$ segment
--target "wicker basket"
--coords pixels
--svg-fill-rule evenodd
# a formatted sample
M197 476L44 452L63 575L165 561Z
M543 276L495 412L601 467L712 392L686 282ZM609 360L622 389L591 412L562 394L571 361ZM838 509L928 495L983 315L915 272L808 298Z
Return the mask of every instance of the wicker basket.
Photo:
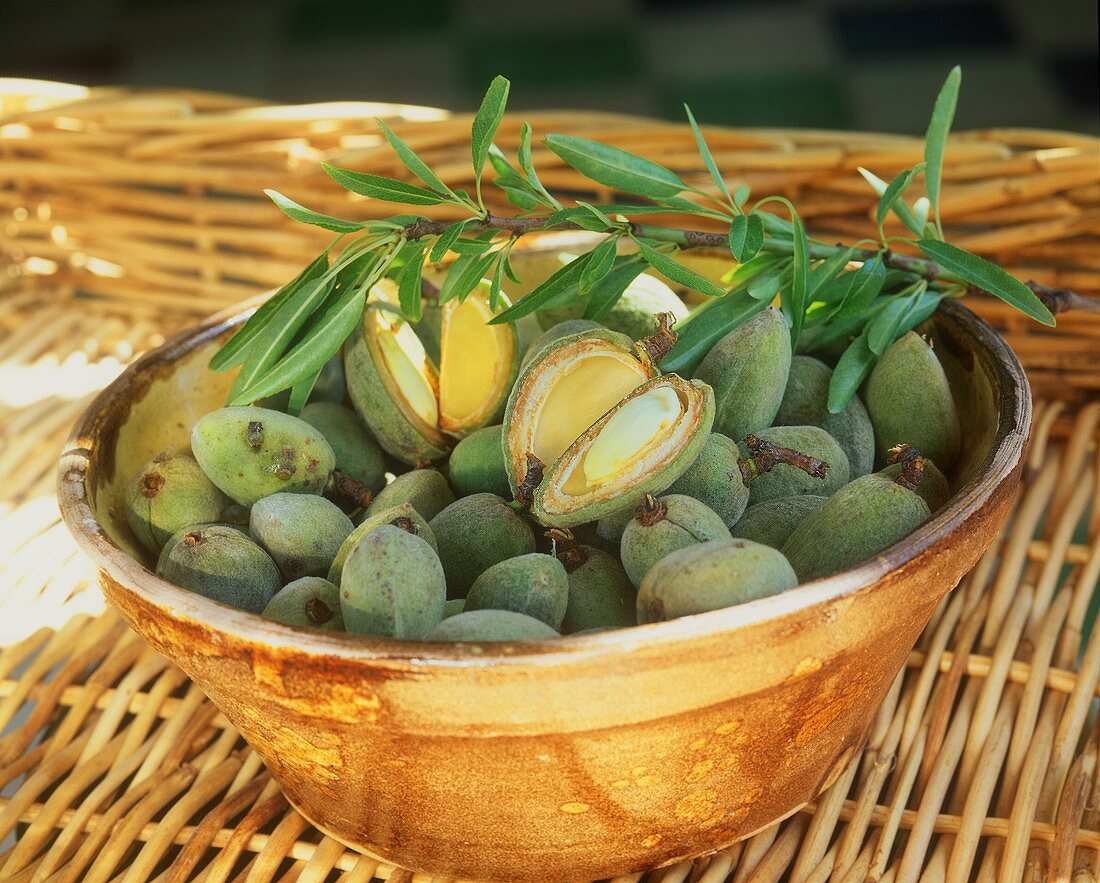
M312 230L288 223L258 192L271 185L312 206L359 216L393 209L349 197L316 172L316 158L400 175L369 118L380 112L455 185L467 176L467 119L425 109L354 105L271 108L228 97L176 92L143 93L0 81L0 239L9 267L0 284L0 530L0 835L0 879L10 881L410 880L409 873L377 865L321 835L290 809L254 754L196 688L103 608L92 571L57 520L52 475L60 444L90 396L137 354L207 313L286 279L321 241ZM1007 332L1040 393L1024 490L1005 534L939 610L883 706L867 748L835 785L806 811L722 853L629 879L697 883L1018 880L1094 883L1100 876L1100 683L1100 629L1087 626L1100 572L1100 317L1067 313L1050 334L988 300L978 308ZM1001 131L959 135L948 152L944 212L953 239L1001 261L1020 276L1100 297L1100 144L1065 133ZM736 180L795 196L818 235L848 238L870 232L872 197L852 170L864 164L884 177L919 158L920 144L906 138L814 132L748 132L708 129L720 163ZM689 134L681 127L621 116L542 113L528 116L538 131L582 132L661 159L695 181L704 180ZM538 158L553 186L584 194L584 183L549 154ZM509 120L501 141L515 139L516 121Z
M408 208L363 199L338 188L321 170L318 161L408 178L372 119L380 115L453 186L471 186L468 117L425 108L356 103L277 107L206 93L87 90L79 98L71 85L0 81L5 116L0 117L0 212L9 217L0 228L0 249L18 264L63 274L83 291L137 303L143 309L173 308L204 314L286 281L314 255L329 234L288 221L260 192L270 186L312 207L345 217L387 216ZM989 257L1022 278L1100 298L1100 140L1068 133L1031 130L983 130L953 136L946 152L941 212L951 241ZM756 193L783 193L794 200L816 236L849 241L875 233L872 214L877 198L855 170L863 165L886 179L922 158L922 141L908 137L821 131L712 129L706 131L718 163L733 184L748 183ZM979 299L978 309L1001 329L1032 371L1032 380L1045 396L1063 398L1097 386L1100 373L1100 314L1072 313L1061 316L1057 347L1032 322L994 299ZM687 126L610 114L542 111L525 115L538 135L553 132L580 133L656 159L703 188L711 185ZM545 184L577 198L611 199L547 150L534 151ZM497 139L503 148L515 148L522 117L508 116ZM706 228L707 221L663 216L662 221ZM424 209L431 218L455 216L447 206ZM515 211L504 202L493 210Z

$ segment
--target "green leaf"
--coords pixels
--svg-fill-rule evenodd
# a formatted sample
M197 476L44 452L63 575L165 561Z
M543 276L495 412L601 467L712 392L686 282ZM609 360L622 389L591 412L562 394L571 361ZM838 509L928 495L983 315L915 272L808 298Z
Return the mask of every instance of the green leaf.
M824 286L842 272L855 253L856 249L853 245L819 262L811 271L809 275L806 301L808 305L818 299L818 295Z
M531 144L532 132L531 126L525 122L522 126L520 132L520 139L517 157L520 165L531 185L539 191L547 205L555 209L561 209L561 203L546 190L538 176L532 160Z
M403 314L410 322L419 322L423 315L422 288L423 251L420 252L420 260L410 259L401 272L399 280L399 303Z
M299 343L288 353L248 387L237 392L230 400L230 405L247 404L289 388L317 374L355 328L361 315L366 299L366 293L363 287L348 286L337 290L335 297L330 298L305 327Z
M496 312L499 305L502 286L502 278L503 272L507 259L507 252L501 252L496 262L491 279L489 290L489 308L491 312Z
M790 258L778 254L762 253L745 263L741 264L724 274L721 280L724 284L735 287L752 278L771 266L782 261L790 263Z
M702 206L688 199L678 196L660 197L660 201L664 207L675 212L714 219L725 223L729 222L729 213L720 211Z
M455 261L452 265L442 284L438 301L441 305L457 297L460 302L481 282L492 263L497 257L497 252L490 252L485 254L464 256Z
M453 191L400 137L396 135L382 119L376 117L375 121L405 167L429 187L439 193L450 197L454 196Z
M892 343L932 314L942 299L942 294L926 291L922 280L912 293L891 298L884 309L867 324L865 334L869 349L877 355L881 355Z
M919 165L902 172L894 178L880 198L876 212L876 223L881 230L887 216L895 207L921 166Z
M250 346L248 355L230 390L230 400L238 401L240 392L255 384L284 354L298 331L325 300L334 287L334 279L323 277L305 285L295 297L288 300L278 309L267 326Z
M595 284L605 277L612 269L616 260L618 237L611 236L599 243L591 252L591 256L580 278L579 289L582 294L589 292Z
M694 135L699 152L703 159L713 180L727 200L732 202L732 198L725 181L718 169L711 152L689 106L685 103L684 108Z
M725 296L705 303L699 307L685 320L677 326L677 342L660 363L662 371L688 377L716 342L732 330L766 308L767 303L752 299L744 290L734 290Z
M948 136L955 113L961 80L961 67L955 66L950 72L936 99L931 118L925 137L925 152L924 150L926 192L939 228L939 201L942 173L942 165Z
M644 271L646 264L636 255L625 255L618 259L614 268L597 283L590 291L584 317L594 321L600 321L607 315L633 281Z
M503 263L504 263L504 271L508 278L514 283L518 285L521 284L521 279L515 271L510 260L510 254L506 253Z
M721 297L727 294L725 290L693 270L675 261L639 239L635 239L641 254L647 263L659 272L676 282L710 297Z
M743 210L744 205L751 193L751 187L745 184L741 184L734 190L733 201L738 208Z
M503 324L515 321L541 308L561 293L578 286L586 265L592 254L587 253L567 263L533 290L510 307L490 320L489 324Z
M866 262L852 274L849 287L836 314L840 317L853 315L861 311L873 301L882 290L886 277L886 270L881 258L877 255Z
M285 303L307 284L321 277L328 270L330 245L325 251L311 262L295 277L258 308L239 330L218 351L209 362L209 368L214 371L221 371L239 364L244 360L246 347L255 340Z
M377 199L398 203L414 205L434 205L445 203L447 199L430 190L395 179L383 176L337 168L324 163L322 167L335 182L346 189L358 194Z
M287 413L293 416L299 416L306 403L321 373L320 370L304 380L297 383L291 388L287 406Z
M774 263L747 281L746 289L749 296L766 304L770 304L779 293L790 284L793 274L793 266L790 260Z
M792 210L792 221L794 234L793 274L789 294L789 299L784 310L791 328L792 346L796 344L801 331L807 305L809 266L809 244L803 223L799 215Z
M731 252L738 262L744 263L756 256L763 244L764 238L763 222L758 214L742 214L734 218L731 224L729 232L729 244Z
M595 218L606 228L610 228L614 227L614 222L603 212L598 208L584 201L577 200L577 205L590 213Z
M471 135L471 148L478 201L481 205L481 178L484 165L497 130L502 120L507 102L510 84L506 78L498 75L493 79L473 120Z
M270 198L281 211L293 220L341 233L353 232L363 229L367 226L369 222L358 222L342 219L316 212L304 207L274 189L266 189L262 191Z
M839 413L844 410L872 369L877 357L868 347L865 335L861 334L848 347L839 359L830 379L828 397L828 408L831 413Z
M687 188L687 184L671 171L656 163L620 149L577 136L559 135L546 135L545 145L569 165L592 180L621 191L655 198L675 196Z
M532 193L526 185L516 186L501 183L501 178L493 182L505 193L509 201L514 205L524 211L530 211L543 204L540 197Z
M456 241L458 240L465 228L467 222L459 222L446 229L434 242L429 252L428 258L431 263L438 263L449 252Z
M450 250L455 253L462 256L474 256L481 255L492 247L492 242L480 239L459 238L451 245Z
M916 243L923 253L946 271L1004 301L1042 324L1053 327L1056 323L1052 313L1029 288L1013 276L993 263L950 244L938 240L922 239Z

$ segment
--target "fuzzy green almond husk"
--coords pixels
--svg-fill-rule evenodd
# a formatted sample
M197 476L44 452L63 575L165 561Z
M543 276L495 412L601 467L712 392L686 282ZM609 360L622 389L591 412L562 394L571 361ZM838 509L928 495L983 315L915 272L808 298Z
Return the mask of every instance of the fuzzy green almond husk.
M825 478L813 476L793 465L781 464L749 481L749 503L753 505L768 500L803 494L828 496L849 482L849 466L846 454L836 440L824 430L816 426L774 426L755 433L758 438L778 446L789 448L830 464ZM740 445L744 456L748 459L750 452L744 441Z
M448 473L452 487L459 496L467 496L477 493L491 493L503 497L511 497L511 492L504 464L502 449L503 426L497 425L476 430L458 443L452 452L448 464Z
M196 461L210 480L237 503L248 506L273 493L321 494L335 466L335 453L323 435L311 425L295 417L268 409L247 406L223 408L203 415L191 431L191 447Z
M437 514L457 498L441 472L435 469L423 468L400 474L380 492L372 502L368 510L368 516L396 507L404 503L410 503L426 521L430 521Z
M924 457L924 469L922 479L915 492L924 499L932 513L938 511L950 499L951 493L947 479L932 460ZM899 463L894 463L883 468L879 473L895 480L902 473L903 465Z
M160 577L176 585L231 607L260 614L283 583L276 564L263 549L237 529L220 525L208 525L178 532L162 552L157 571Z
M936 463L941 469L950 471L958 455L961 444L960 421L947 377L933 350L917 333L910 331L885 350L872 371L866 385L866 405L875 431L878 462L885 463L891 449L900 444L908 444Z
M513 611L484 609L468 611L444 619L422 637L425 642L491 642L533 640L559 637L559 633L542 621Z
M568 604L562 626L563 633L572 634L584 631L627 627L636 624L635 602L636 591L619 560L609 553L587 545L579 545L571 557L565 559L569 590Z
M568 605L569 587L566 572L561 562L553 556L535 552L504 560L490 567L478 576L471 587L466 599L464 610L490 609L509 610L539 619L559 631Z
M652 378L636 388L584 432L545 472L533 495L531 514L541 523L553 527L565 528L599 519L614 512L640 504L647 494L660 495L691 466L705 445L713 424L715 407L713 392L709 386L697 380L688 381L673 374ZM566 495L562 487L572 470L587 453L602 429L619 409L633 399L661 386L670 386L677 390L685 404L685 413L665 435L658 447L637 460L612 481L580 495Z
M816 425L832 435L844 451L849 461L850 478L855 478L873 471L875 458L875 436L871 421L863 402L855 395L840 413L831 413L828 408L828 392L833 370L823 362L810 356L797 355L792 358L786 389L773 425Z
M328 579L336 585L340 584L343 565L349 553L362 538L377 528L387 524L394 524L423 538L434 550L438 551L435 535L427 522L410 503L404 503L398 506L371 514L353 530L339 547L328 573Z
M716 343L694 372L694 377L713 386L716 402L715 431L738 441L748 433L758 431L771 425L779 408L786 387L792 355L790 333L785 320L779 311L769 307L732 330Z
M743 539L724 539L687 546L661 559L650 569L642 583L637 598L638 623L645 624L730 607L773 595L796 586L798 580L791 565L780 551Z
M302 411L299 418L316 428L327 440L335 453L337 469L376 492L385 486L385 459L380 447L356 413L340 404L324 401L308 403Z
M151 552L158 553L173 533L184 527L198 523L217 522L230 501L209 479L195 460L185 455L160 454L156 457L137 474L127 488L124 504L126 519L135 535Z
M880 473L872 473L854 480L831 496L822 506L802 520L782 549L801 581L806 582L841 571L877 554L906 536L930 518L930 508L921 496Z
M620 556L624 567L634 587L640 586L644 577L656 562L675 551L699 543L730 538L730 531L721 517L706 505L694 498L676 494L668 494L654 500L648 500L640 506L634 518L627 524L621 539Z
M730 530L732 536L749 540L778 549L782 548L796 527L807 517L823 505L828 497L810 494L766 500L749 507L738 521Z
M502 421L505 431L502 440L502 449L511 492L515 493L527 472L527 454L532 451L540 411L554 387L557 373L587 358L610 354L637 372L637 382L629 388L596 388L589 386L583 399L576 398L570 403L572 407L585 410L577 414L578 421L590 426L619 402L633 388L659 373L655 366L639 358L630 337L598 326L561 338L546 346L520 373L510 392Z
M349 396L356 411L366 424L384 450L409 466L440 459L447 455L449 447L444 437L436 427L430 427L409 410L400 406L384 380L380 368L383 364L381 354L372 350L366 330L373 310L382 308L368 305L364 312L363 322L350 336L345 346L345 375Z
M264 617L287 625L339 632L344 631L344 624L340 606L339 589L325 578L306 576L289 583L274 595L262 612Z
M750 494L749 489L744 480L739 463L742 451L733 440L716 432L712 432L696 460L682 476L667 489L666 494L679 494L694 498L705 504L722 518L727 526L734 525L746 510ZM607 530L613 531L613 521L608 523ZM619 526L619 537L624 526Z

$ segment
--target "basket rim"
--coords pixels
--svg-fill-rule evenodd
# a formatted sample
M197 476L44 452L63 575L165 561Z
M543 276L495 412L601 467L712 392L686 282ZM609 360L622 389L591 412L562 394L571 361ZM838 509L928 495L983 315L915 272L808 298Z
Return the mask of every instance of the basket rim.
M944 542L969 519L981 511L1021 465L1033 415L1030 389L1020 362L1004 340L978 316L958 303L945 302L939 311L992 366L1000 388L999 419L993 443L977 471L932 518L908 536L859 565L772 596L731 607L665 621L600 632L547 639L506 642L442 643L321 631L286 625L220 604L161 579L116 544L99 523L89 501L89 483L108 416L175 361L196 351L244 322L264 296L218 314L172 338L131 364L90 403L72 430L58 464L58 497L62 520L104 576L173 617L226 635L230 640L261 643L274 649L362 661L403 670L498 665L555 665L632 650L655 642L692 641L769 620L777 620L873 587L880 580Z

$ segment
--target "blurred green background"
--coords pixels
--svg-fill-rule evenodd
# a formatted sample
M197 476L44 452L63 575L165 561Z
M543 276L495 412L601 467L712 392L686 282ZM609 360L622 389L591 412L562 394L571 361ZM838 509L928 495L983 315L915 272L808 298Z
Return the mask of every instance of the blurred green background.
M99 84L194 87L287 102L366 98L472 109L492 74L503 73L514 81L511 106L601 109L677 118L686 99L701 120L734 125L854 128L902 132L922 132L937 88L953 63L964 64L964 80L957 127L1036 126L1099 132L1096 0L743 0L734 3L693 0L483 0L220 0L104 0L5 0L0 39L0 74Z

